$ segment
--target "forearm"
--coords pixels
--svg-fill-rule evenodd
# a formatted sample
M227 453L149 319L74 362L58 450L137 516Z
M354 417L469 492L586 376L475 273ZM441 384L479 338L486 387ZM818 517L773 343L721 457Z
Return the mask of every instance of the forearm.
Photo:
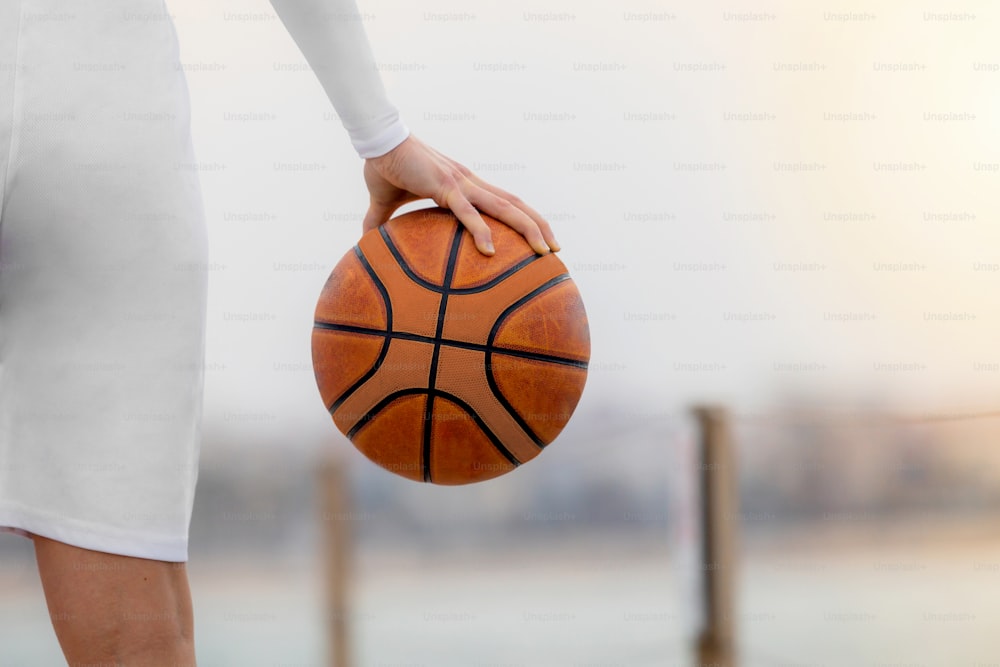
M388 99L355 0L269 0L276 13L306 59L336 110L359 156L366 158L384 154L402 142L410 132L401 120L397 109Z

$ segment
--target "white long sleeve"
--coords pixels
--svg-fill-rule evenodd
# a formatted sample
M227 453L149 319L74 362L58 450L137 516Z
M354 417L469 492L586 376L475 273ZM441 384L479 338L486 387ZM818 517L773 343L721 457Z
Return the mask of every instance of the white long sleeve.
M387 153L405 140L410 132L400 118L397 108L389 101L355 0L270 0L271 5L308 62L338 114L358 155L363 158L376 157Z

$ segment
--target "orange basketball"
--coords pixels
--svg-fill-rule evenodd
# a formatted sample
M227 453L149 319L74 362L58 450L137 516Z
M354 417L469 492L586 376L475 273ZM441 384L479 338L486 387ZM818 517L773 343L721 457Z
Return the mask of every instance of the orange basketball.
M472 237L449 209L434 207L404 214L365 234L334 268L317 301L311 343L314 371L321 397L336 425L366 457L386 469L413 480L452 485L482 481L507 472L537 456L562 430L577 404L585 384L590 351L589 328L581 297L564 264L555 254L537 256L520 234L484 213L482 217L491 228L496 254L490 258L477 252Z

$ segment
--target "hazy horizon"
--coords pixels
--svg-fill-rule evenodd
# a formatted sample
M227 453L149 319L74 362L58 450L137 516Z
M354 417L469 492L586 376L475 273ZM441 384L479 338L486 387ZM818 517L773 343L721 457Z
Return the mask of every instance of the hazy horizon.
M593 341L591 369L581 411L615 396L632 395L637 406L682 406L704 399L755 410L780 395L802 391L885 400L913 410L987 409L1000 398L1000 355L997 351L999 265L995 158L999 138L988 35L982 20L948 21L902 3L882 3L873 20L781 2L758 18L728 10L720 3L664 10L654 3L582 7L550 2L524 7L496 2L401 7L382 0L359 4L388 94L415 135L549 215L564 249L560 254L585 298ZM311 374L309 338L314 301L330 269L358 238L367 200L358 159L327 98L267 2L229 3L170 0L191 92L193 131L209 221L211 266L205 423L293 425L320 438L330 427ZM896 66L914 61L925 69Z

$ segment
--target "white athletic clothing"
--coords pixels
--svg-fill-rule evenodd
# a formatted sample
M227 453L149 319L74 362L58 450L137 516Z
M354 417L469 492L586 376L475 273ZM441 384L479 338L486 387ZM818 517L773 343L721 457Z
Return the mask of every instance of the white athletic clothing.
M93 550L167 561L187 560L187 537L196 481L202 400L208 247L200 188L189 128L189 99L174 27L161 0L1 0L0 7L0 167L3 171L0 217L0 524Z
M333 104L360 157L367 158L383 155L404 141L410 131L400 119L398 111L388 100L355 0L270 0L272 6L301 51Z
M92 550L167 561L186 561L201 437L208 247L197 163L191 140L189 99L175 29L163 0L0 0L0 529L33 533ZM354 3L274 2L332 99L361 157L373 156L397 146L408 133L384 95L377 69L355 64L372 62L361 21L320 20L315 11L320 6L336 11Z

